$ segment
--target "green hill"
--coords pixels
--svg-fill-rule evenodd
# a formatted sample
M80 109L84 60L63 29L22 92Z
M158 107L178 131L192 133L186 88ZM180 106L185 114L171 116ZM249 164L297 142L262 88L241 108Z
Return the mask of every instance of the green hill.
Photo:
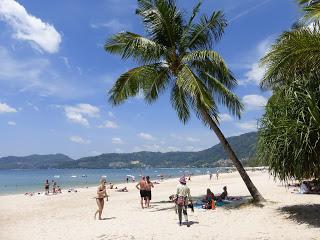
M206 167L227 166L231 165L221 145L219 144L205 150L197 152L169 152L165 153L157 152L146 152L124 153L120 154L116 153L110 153L97 156L81 158L77 160L74 160L62 154L50 155L33 155L26 157L10 157L0 158L0 169L15 169L19 168L23 169L28 168L126 168L149 167ZM237 155L242 161L246 161L250 158L255 155L256 150L257 134L256 132L252 132L228 138L229 143L230 143Z

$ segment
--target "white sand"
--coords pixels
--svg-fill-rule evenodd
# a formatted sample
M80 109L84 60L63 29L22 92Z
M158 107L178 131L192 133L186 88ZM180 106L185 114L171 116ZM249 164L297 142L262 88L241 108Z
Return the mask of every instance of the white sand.
M153 192L152 208L141 210L139 204L139 194L132 184L125 184L129 188L129 193L120 193L109 189L110 201L106 203L103 215L107 220L102 221L94 220L93 216L96 209L96 204L94 199L96 188L82 189L77 193L65 193L53 196L36 196L30 197L22 195L0 196L0 240L38 240L75 239L79 240L130 239L203 239L207 240L232 239L306 239L320 239L320 195L309 195L291 194L292 189L288 189L277 183L266 173L256 173L249 173L262 195L268 200L264 207L244 206L232 209L230 204L215 210L209 210L195 209L194 213L188 210L189 220L193 222L190 228L178 226L178 218L173 209L172 203L160 203L160 201L167 201L169 195L174 193L177 183L177 179L167 180L159 185L155 185ZM218 182L214 176L211 182L208 176L193 177L189 185L193 196L203 196L208 186L214 193L221 192L222 186L227 185L230 195L245 196L249 194L244 184L237 173L221 174ZM279 211L286 206L287 211Z

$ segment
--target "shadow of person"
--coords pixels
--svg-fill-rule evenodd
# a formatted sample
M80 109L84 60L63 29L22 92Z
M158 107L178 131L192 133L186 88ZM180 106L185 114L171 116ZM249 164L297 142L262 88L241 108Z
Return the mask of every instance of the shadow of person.
M183 222L182 225L185 225L189 227L193 225L194 224L199 224L199 222L195 221L190 221L186 222Z
M109 220L117 218L115 217L111 217L107 218L103 218L100 220Z
M299 224L307 224L313 227L315 227L319 228L320 226L320 204L312 204L310 205L298 205L286 206L278 209L281 213L286 214L288 219L295 221Z

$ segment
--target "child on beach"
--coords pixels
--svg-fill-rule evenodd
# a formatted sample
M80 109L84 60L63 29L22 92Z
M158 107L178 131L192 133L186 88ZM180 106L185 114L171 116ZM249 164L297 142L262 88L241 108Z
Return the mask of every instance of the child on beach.
M96 201L97 203L98 209L95 213L94 217L96 220L96 216L99 212L99 220L104 220L101 217L104 206L104 198L107 197L106 190L106 180L103 178L101 178L100 181L100 185L98 186L97 193Z

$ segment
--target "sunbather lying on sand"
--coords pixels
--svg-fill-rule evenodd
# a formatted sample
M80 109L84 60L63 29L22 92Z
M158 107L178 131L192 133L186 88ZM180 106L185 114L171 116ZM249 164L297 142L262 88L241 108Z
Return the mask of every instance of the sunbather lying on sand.
M117 189L115 190L118 192L128 192L128 191L127 187L123 187L125 188Z

